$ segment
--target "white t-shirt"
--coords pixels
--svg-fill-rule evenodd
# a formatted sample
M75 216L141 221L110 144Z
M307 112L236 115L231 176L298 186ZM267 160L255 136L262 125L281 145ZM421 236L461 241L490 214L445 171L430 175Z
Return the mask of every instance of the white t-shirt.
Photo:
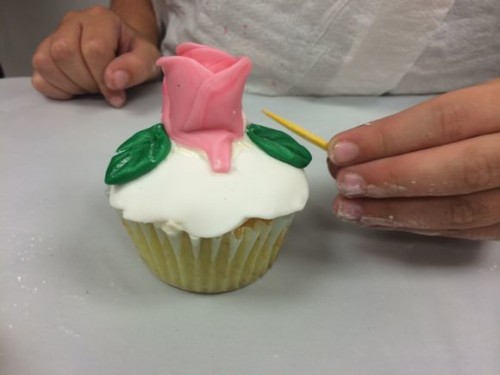
M176 45L186 40L218 47L236 55L248 55L253 61L253 70L247 86L247 91L271 95L330 95L353 94L380 95L385 93L402 94L422 94L443 92L467 86L500 76L500 0L289 0L154 0L155 10L165 33L162 43L162 54L173 55Z

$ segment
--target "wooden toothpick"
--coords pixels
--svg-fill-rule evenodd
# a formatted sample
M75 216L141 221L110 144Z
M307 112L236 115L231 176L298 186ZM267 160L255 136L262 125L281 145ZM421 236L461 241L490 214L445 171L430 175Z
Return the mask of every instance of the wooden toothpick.
M266 109L262 109L262 112L269 117L298 135L308 141L325 150L327 150L328 142L324 139L305 129L299 125L280 116Z

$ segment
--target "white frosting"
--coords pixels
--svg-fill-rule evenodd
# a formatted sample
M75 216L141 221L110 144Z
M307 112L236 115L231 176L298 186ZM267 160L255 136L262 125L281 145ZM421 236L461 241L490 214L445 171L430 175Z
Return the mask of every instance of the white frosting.
M277 160L267 155L249 140L246 135L242 139L233 143L232 167L230 172L217 174L212 172L204 155L193 150L174 144L167 158L149 173L131 182L121 185L113 185L110 189L110 203L113 208L120 210L125 219L145 223L155 223L167 232L175 232L183 230L196 237L216 237L232 230L249 218L271 219L298 211L304 207L308 197L308 186L304 171Z

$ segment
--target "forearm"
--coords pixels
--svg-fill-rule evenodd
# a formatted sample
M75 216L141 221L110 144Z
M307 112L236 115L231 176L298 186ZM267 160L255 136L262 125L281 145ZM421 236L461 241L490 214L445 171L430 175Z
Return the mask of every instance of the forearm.
M121 17L121 19L142 36L157 46L159 45L159 33L154 12L153 6L150 0L111 0L110 8Z

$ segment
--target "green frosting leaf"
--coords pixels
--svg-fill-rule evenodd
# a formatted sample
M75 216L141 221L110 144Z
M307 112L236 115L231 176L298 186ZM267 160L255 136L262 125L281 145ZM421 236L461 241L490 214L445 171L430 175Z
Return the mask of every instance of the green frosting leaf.
M160 162L164 160L170 151L171 147L171 142L163 127L163 124L159 123L149 128L138 132L131 137L118 147L115 156L112 158L106 171L105 179L105 183L109 185L122 184L133 180L145 174L155 168Z
M272 157L295 167L300 168L306 167L311 162L312 157L309 151L303 146L297 142L289 135L281 131L255 124L251 124L246 127L246 132L249 138L262 150Z

